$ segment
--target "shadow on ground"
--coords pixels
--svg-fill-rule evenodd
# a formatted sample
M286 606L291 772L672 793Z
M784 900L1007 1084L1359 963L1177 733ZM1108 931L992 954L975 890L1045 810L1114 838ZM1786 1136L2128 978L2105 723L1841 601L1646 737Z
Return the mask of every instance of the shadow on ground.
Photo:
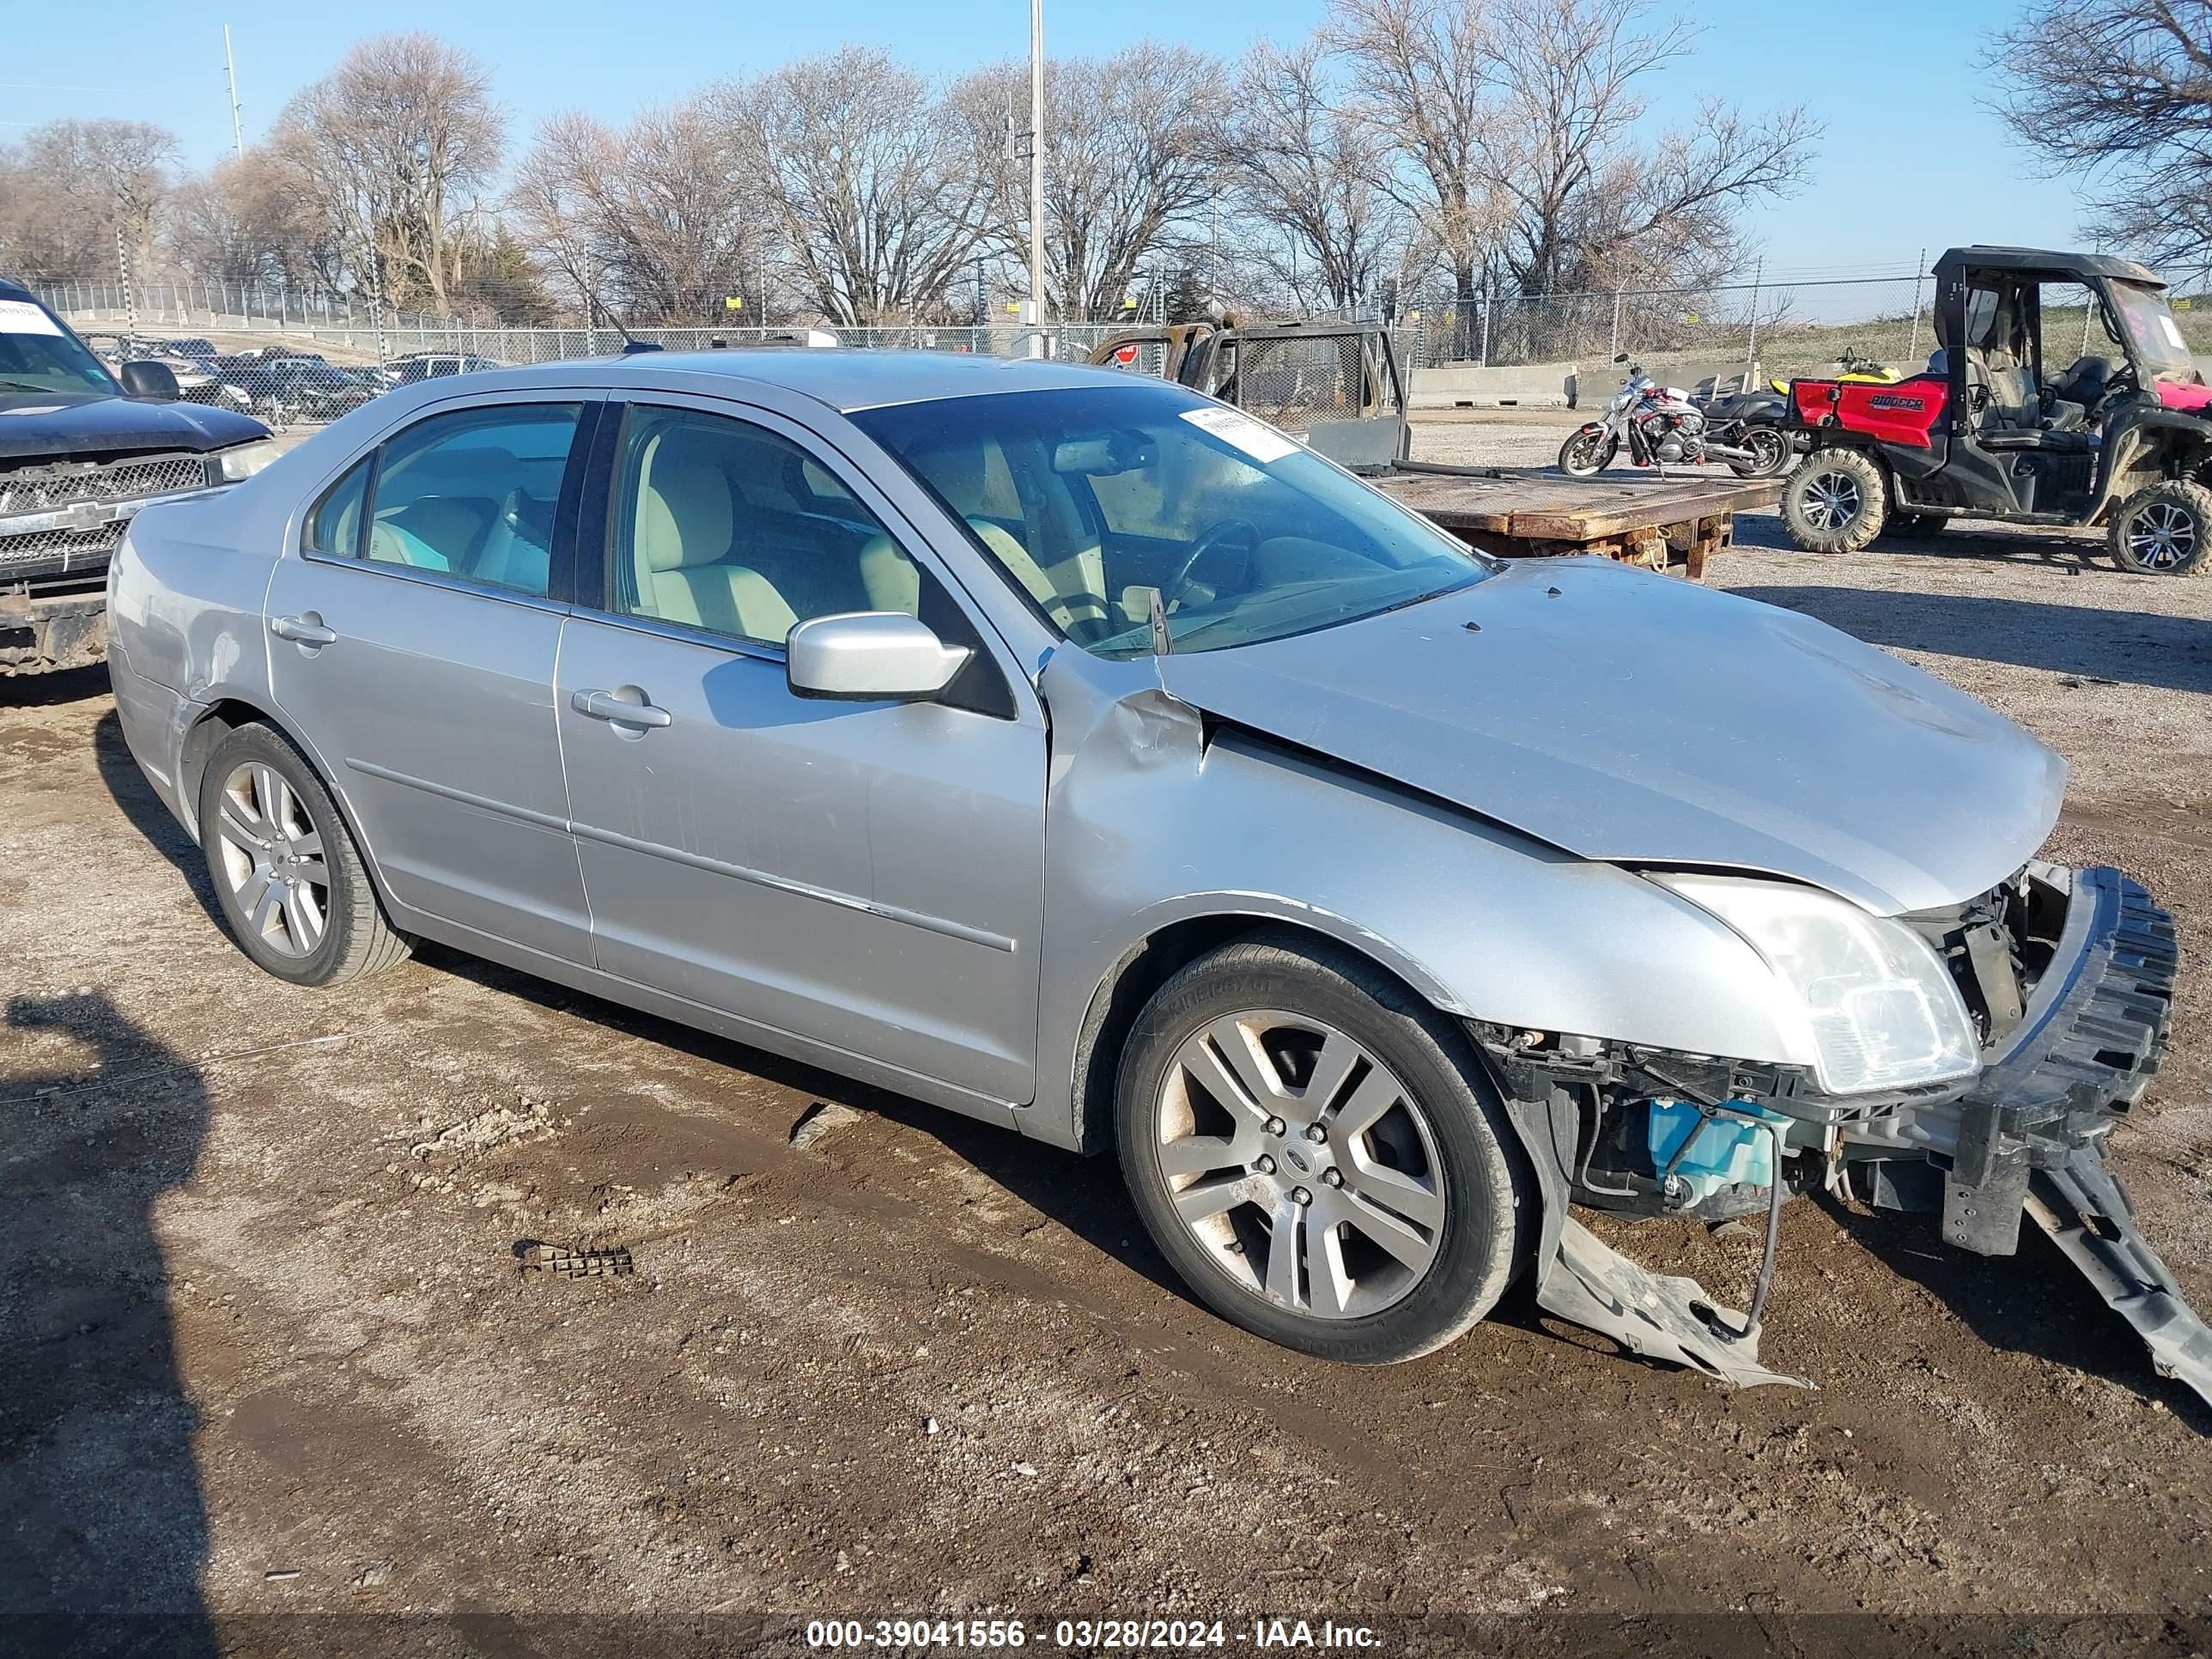
M82 994L49 999L14 998L1 1009L0 1102L0 1652L212 1656L216 1649L198 1587L209 1531L191 1443L198 1419L181 1382L173 1340L169 1281L151 1212L161 1194L190 1179L205 1137L210 1105L201 1073L122 1016L104 995Z
M2070 574L2092 567L2112 570L2102 531L2063 532L1960 520L1949 529L1934 532L1890 532L1880 537L1863 556L1976 562L2017 566L2043 566ZM1741 546L1796 552L1778 513L1769 511L1739 514L1735 522L1734 540ZM1824 556L1805 553L1805 559L1818 560Z
M2008 664L2081 678L2185 691L2212 692L2212 619L1964 594L1829 586L1750 584L1729 588L1740 596L1808 614L1875 645Z
M51 707L82 701L107 693L111 688L107 665L104 660L86 666L53 672L0 678L0 707L20 708Z
M1990 1348L2027 1355L2118 1384L2146 1401L2161 1403L2199 1432L2212 1433L2212 1409L2185 1385L2159 1377L2138 1335L2108 1306L2033 1221L2023 1219L2018 1254L2009 1257L1984 1257L1948 1246L1939 1238L1932 1217L1862 1210L1822 1195L1817 1200L1844 1233L1893 1272L1932 1292Z

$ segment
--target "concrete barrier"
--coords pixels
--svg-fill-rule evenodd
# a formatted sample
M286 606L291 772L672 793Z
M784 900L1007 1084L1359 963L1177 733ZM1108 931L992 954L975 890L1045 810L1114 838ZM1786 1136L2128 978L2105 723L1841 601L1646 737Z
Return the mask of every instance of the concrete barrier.
M1410 410L1517 407L1571 408L1577 404L1577 370L1573 362L1503 367L1455 363L1413 370L1407 399Z

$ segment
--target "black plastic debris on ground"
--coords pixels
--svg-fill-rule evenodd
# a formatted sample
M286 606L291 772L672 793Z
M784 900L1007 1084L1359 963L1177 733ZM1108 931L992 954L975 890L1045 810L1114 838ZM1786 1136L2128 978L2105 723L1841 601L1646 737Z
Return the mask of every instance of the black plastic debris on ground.
M630 1249L619 1246L604 1249L574 1249L527 1239L515 1244L514 1252L521 1269L543 1271L569 1278L631 1276L635 1271Z

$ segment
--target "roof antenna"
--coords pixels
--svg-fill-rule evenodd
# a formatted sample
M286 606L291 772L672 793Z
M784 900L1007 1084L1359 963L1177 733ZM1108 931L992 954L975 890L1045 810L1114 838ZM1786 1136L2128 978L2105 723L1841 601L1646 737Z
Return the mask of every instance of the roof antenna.
M594 294L587 293L587 304L596 306L598 310L623 337L624 343L621 356L661 351L665 349L660 343L638 341L609 307Z

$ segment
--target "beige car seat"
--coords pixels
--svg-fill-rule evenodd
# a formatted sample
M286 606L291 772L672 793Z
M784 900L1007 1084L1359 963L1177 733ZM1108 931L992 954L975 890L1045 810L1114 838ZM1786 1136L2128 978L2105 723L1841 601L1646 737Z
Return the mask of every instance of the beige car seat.
M641 611L658 618L771 643L781 643L798 618L791 606L765 577L734 560L735 500L728 477L706 447L679 426L651 437L641 463L638 506L634 533L634 559Z
M1031 535L1059 538L1070 550L1048 566L990 516L984 452L979 444L961 443L919 459L920 467L950 506L961 515L982 544L1042 609L1065 629L1082 622L1105 620L1111 615L1106 598L1103 550L1083 537L1074 524L1059 521L1048 526L1030 526ZM1072 520L1073 513L1047 501L1043 512ZM1018 503L1000 502L998 517L1015 516L1006 509Z

